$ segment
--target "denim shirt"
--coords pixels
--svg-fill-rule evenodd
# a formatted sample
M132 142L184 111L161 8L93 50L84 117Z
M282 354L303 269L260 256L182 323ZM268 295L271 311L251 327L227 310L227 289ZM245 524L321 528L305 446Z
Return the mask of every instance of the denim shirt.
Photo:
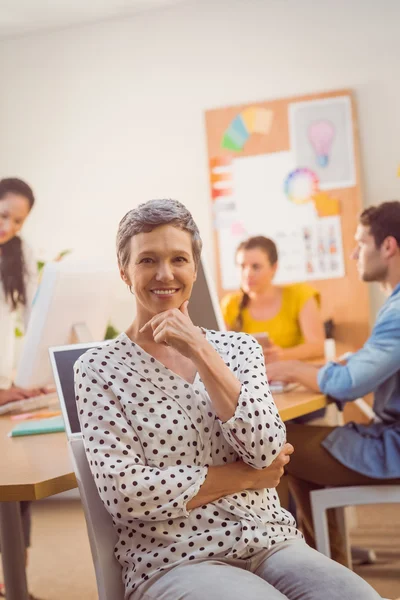
M353 470L373 478L383 479L400 478L400 284L398 284L379 312L372 333L363 348L349 357L346 365L341 365L331 362L318 371L318 381L321 391L335 399L339 405L374 392L374 411L376 415L376 421L368 425L361 425L353 423L337 428L324 440L323 445L338 461Z

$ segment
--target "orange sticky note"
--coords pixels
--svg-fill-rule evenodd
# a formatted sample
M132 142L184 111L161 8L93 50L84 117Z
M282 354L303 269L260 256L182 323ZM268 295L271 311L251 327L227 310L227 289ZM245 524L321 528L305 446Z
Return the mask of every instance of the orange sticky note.
M340 207L338 199L333 198L327 193L323 191L318 191L312 196L313 200L317 213L319 217L335 216L340 214Z
M256 115L257 108L255 107L247 107L242 111L241 116L244 123L249 133L253 133L254 131L254 127Z

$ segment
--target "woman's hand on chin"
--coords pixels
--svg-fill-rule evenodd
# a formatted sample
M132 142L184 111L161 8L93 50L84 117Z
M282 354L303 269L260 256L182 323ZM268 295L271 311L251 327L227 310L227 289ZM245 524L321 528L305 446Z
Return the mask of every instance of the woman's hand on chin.
M156 343L163 344L170 346L188 358L193 358L196 351L205 339L200 328L194 325L191 320L187 309L188 303L187 299L180 307L164 311L156 315L145 324L139 331L141 334L150 329L153 331L153 338Z

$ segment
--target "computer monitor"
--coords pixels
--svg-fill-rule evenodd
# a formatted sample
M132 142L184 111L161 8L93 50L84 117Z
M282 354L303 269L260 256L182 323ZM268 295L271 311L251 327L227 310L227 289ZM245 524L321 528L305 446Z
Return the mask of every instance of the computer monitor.
M195 325L203 327L207 329L223 331L226 329L214 284L207 267L204 259L202 259L199 264L197 279L194 285L188 307L188 311L192 321Z
M78 435L81 431L77 408L77 404L75 399L74 382L74 371L73 366L82 354L91 349L100 345L98 344L87 344L85 343L66 346L54 347L49 349L50 359L52 367L59 400L63 414L65 426L68 438ZM101 345L107 342L102 342Z
M48 352L50 346L70 344L77 342L95 342L103 340L111 314L113 293L115 289L115 283L118 279L118 272L114 265L105 265L101 263L85 262L78 263L68 260L64 262L47 263L44 269L40 285L34 301L15 380L16 385L27 388L48 386L54 383Z

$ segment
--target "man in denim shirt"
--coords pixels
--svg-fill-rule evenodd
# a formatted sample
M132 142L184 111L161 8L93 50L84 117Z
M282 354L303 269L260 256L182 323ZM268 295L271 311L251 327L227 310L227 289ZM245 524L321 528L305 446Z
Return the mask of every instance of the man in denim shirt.
M318 427L303 425L287 425L287 439L295 446L295 452L287 469L289 473L289 485L298 507L298 519L308 543L315 547L310 504L310 492L321 487L332 486L383 484L400 483L400 202L394 201L366 209L361 215L355 238L357 243L352 257L356 259L360 277L367 282L379 282L387 296L387 300L379 312L370 337L362 348L342 363L330 362L321 369L298 361L287 361L267 365L268 379L289 382L298 382L311 389L333 397L341 404L373 392L375 418L369 425L350 423L341 427ZM339 562L345 563L345 551L333 510L328 512L332 557Z

